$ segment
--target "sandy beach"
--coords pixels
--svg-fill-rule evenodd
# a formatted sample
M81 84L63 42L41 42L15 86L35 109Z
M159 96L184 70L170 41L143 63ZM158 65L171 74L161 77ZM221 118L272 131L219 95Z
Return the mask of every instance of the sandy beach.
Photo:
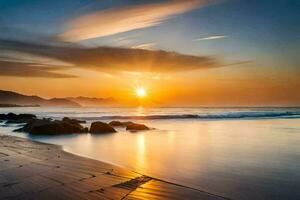
M99 199L206 199L227 199L222 197L202 191L166 182L133 172L113 165L79 156L63 151L60 146L32 141L22 138L10 136L0 136L0 198L3 199Z

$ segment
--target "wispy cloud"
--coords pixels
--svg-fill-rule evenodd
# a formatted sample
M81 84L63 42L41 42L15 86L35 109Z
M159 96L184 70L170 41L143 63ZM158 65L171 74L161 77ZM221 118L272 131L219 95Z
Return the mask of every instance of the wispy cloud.
M213 35L215 36L211 36L202 38L195 39L195 41L199 41L212 40L223 39L228 38L228 36L222 35Z
M149 50L153 50L153 49L156 44L157 43L143 43L145 44L141 44L133 46L130 48L137 49L142 49Z
M114 43L118 46L122 47L123 46L128 46L132 45L133 42L131 38L127 37L119 37L115 39L114 38Z
M215 1L209 0L173 0L162 3L158 3L146 4L134 6L129 6L116 9L110 9L87 14L74 19L67 22L67 30L57 37L65 41L77 41L106 36L124 32L153 26L161 23L174 15L178 15L200 7Z

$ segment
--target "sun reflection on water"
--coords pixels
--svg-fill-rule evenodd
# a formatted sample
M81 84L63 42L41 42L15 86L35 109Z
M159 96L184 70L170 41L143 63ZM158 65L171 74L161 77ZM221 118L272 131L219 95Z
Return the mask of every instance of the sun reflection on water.
M144 134L139 134L137 137L137 155L136 153L137 159L137 165L140 167L145 168L147 166L146 151L145 138Z

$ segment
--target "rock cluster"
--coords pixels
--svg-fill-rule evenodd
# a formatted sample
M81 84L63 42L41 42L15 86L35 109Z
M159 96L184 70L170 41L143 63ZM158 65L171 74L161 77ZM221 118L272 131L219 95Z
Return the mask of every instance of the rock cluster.
M25 123L24 126L15 130L17 132L26 132L31 134L42 135L52 135L63 134L90 133L94 134L109 133L113 133L117 132L114 127L125 127L126 130L133 132L146 130L150 130L150 128L143 124L140 124L128 121L126 122L117 121L113 121L106 123L98 121L91 124L90 129L88 127L84 127L80 124L86 123L86 121L76 119L72 119L65 117L61 120L55 120L48 118L38 119L35 115L29 114L19 114L9 113L7 114L0 114L0 120L6 121L6 123Z
M0 114L0 120L5 120L7 124L10 123L27 123L34 119L36 119L36 115L30 114L19 114L10 113L6 114Z

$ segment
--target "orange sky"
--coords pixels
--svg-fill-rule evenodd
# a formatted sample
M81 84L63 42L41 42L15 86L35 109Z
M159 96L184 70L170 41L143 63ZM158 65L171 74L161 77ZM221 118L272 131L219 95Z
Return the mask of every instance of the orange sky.
M272 74L271 78L261 74L259 68L251 66L254 64L245 64L245 67L228 67L213 69L207 69L188 72L158 74L146 73L128 73L108 74L98 73L88 70L74 70L72 74L81 74L81 77L77 78L54 79L48 78L23 78L1 77L0 88L15 91L26 94L40 95L47 98L56 97L81 96L98 97L112 97L127 105L135 104L137 100L135 92L136 88L141 87L147 89L147 95L142 101L143 104L157 106L174 106L178 105L193 106L279 106L286 106L299 105L300 94L299 89L300 83L297 74L293 75L281 71Z

